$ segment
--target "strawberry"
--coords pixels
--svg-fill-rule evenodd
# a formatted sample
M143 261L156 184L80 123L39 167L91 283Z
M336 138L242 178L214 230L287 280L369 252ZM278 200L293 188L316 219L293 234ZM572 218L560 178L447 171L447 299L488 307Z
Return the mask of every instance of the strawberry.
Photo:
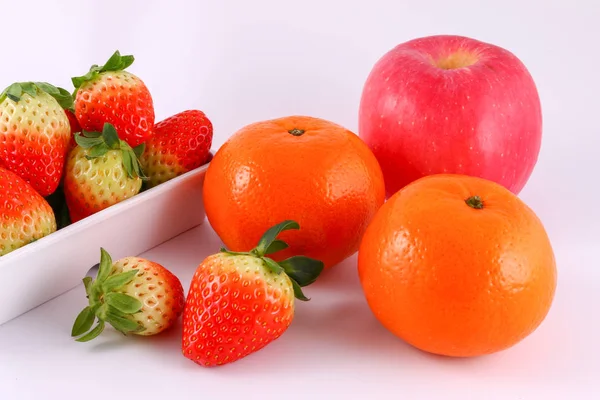
M56 223L53 210L43 197L30 185L24 180L10 171L0 167L0 215L2 219L0 226L0 257L31 242L35 241L56 231Z
M212 144L213 132L212 123L201 110L188 110L165 119L154 126L154 134L146 144L146 149L141 158L142 165L146 174L149 178L147 185L152 187L157 185L198 167L206 163L210 156L209 152Z
M75 136L78 146L69 153L65 170L64 189L66 201L72 222L76 222L86 217L137 194L141 188L143 175L138 157L142 153L144 148L143 144L133 149L126 143L118 137L114 127L107 122L101 132L83 132Z
M145 142L152 134L155 116L152 97L143 81L136 76L124 70L133 63L134 57L130 55L122 56L117 50L103 66L93 65L85 76L71 78L76 89L75 94L75 114L82 129L88 131L100 131L106 122L111 123L116 129L121 138L133 148Z
M65 113L67 116L69 122L71 134L70 137L70 141L68 147L68 152L75 148L77 144L75 140L75 135L81 132L81 128L78 122L74 113L71 109L64 109Z
M63 109L72 106L72 97L67 91L43 82L22 82L12 84L0 94L0 166L10 170L18 175L30 184L43 196L47 196L54 192L58 186L63 170L70 134L69 123Z
M224 249L219 253L207 257L198 267L192 279L184 310L182 348L184 356L203 366L215 366L233 362L261 349L284 333L291 323L294 315L294 297L304 301L308 300L300 288L314 282L324 268L322 262L302 256L294 256L278 263L266 255L288 248L287 244L276 238L283 230L300 228L295 221L285 221L268 230L260 240L257 247L249 252L231 252Z
M184 306L184 296L182 284L177 277L160 264L137 257L125 257L114 263L107 251L101 248L101 259L96 280L88 276L83 279L89 305L84 308L76 318L71 333L73 337L80 336L76 341L83 342L91 340L100 335L108 323L121 333L148 336L160 333L173 326L181 314ZM99 319L97 325L92 329L95 319Z

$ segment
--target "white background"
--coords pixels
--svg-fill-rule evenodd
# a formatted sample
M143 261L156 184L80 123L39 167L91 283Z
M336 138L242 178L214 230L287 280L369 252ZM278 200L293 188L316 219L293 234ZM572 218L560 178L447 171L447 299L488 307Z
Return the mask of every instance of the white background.
M180 327L155 339L124 339L109 332L95 343L75 344L69 336L71 323L86 301L80 287L0 327L0 399L59 398L99 398L110 393L113 398L131 398L135 395L157 398L181 390L180 398L229 398L235 394L252 398L399 398L580 399L600 397L600 384L591 381L600 378L600 265L598 255L600 237L599 186L600 44L600 4L595 1L475 1L407 1L245 0L234 1L27 1L1 0L0 87L16 81L41 79L71 89L69 77L84 74L92 63L103 63L114 50L137 56L130 71L143 78L153 95L158 120L188 108L204 110L215 126L214 150L236 130L250 122L293 114L305 114L329 119L356 131L359 97L365 78L378 58L398 43L430 34L460 34L493 43L513 51L527 66L538 86L544 115L544 136L539 162L521 197L539 214L549 233L557 255L559 278L555 302L545 322L536 332L512 349L487 357L463 360L433 357L409 347L380 327L366 307L357 279L355 256L341 264L306 291L313 301L298 306L295 321L283 337L257 354L223 368L203 370L180 355ZM187 286L197 264L221 245L206 223L144 255L173 269Z

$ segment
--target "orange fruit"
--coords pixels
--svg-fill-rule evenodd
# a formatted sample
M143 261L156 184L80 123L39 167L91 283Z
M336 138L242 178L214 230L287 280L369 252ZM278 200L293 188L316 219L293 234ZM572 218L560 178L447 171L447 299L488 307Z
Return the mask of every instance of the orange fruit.
M484 355L511 347L533 332L547 315L554 296L556 284L556 266L552 248L544 227L532 210L510 191L495 183L479 178L456 175L433 175L413 182L394 195L381 207L368 228L361 242L358 259L359 277L368 303L375 316L388 330L417 348L435 354L462 357Z
M357 251L361 237L378 208L383 204L385 196L383 177L379 164L373 154L357 135L338 125L322 119L302 116L291 116L252 124L236 132L216 153L209 165L204 182L204 200L207 217L214 230L229 249L235 251L248 251L253 248L265 231L272 226L285 220L293 220L299 223L300 229L281 233L281 239L289 244L289 248L273 255L277 261L293 255L301 254L321 260L329 268Z

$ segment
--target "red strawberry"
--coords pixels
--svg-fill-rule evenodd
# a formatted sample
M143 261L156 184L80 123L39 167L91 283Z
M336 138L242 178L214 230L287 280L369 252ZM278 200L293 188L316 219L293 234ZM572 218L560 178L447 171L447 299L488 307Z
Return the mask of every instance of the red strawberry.
M101 248L101 260L96 280L89 277L83 279L87 296L90 304L82 310L74 322L71 336L82 336L76 341L85 342L93 339L102 333L107 322L116 329L124 334L133 334L147 336L157 334L173 326L181 314L184 306L184 297L183 288L178 278L160 264L137 257L124 257L113 264L110 255ZM90 330L96 318L98 322L94 329Z
M119 138L113 126L106 122L102 132L85 132L75 136L78 146L70 152L65 168L64 185L65 196L72 222L76 222L86 217L135 195L140 191L144 176L138 159L144 148L143 144L133 149L126 143Z
M77 120L75 115L72 110L68 109L64 109L65 113L67 116L69 123L71 132L70 141L68 148L69 153L77 144L75 140L75 136L76 134L81 132L81 128L78 121Z
M294 315L294 296L301 300L308 300L303 294L301 288L314 282L323 269L322 262L302 256L295 256L278 263L266 255L285 249L288 244L276 238L283 230L300 228L295 221L285 221L268 230L260 240L256 248L246 253L232 252L222 249L220 253L209 256L198 267L192 279L184 310L182 349L184 356L203 366L214 366L233 362L259 350L282 335L291 323Z
M71 78L76 89L75 102L75 114L82 129L88 131L101 131L105 123L111 123L116 129L120 137L132 147L145 143L152 134L155 116L152 97L146 86L140 78L124 70L133 63L134 57L130 55L122 56L117 50L104 66L93 65L85 76Z
M27 244L50 234L56 231L56 223L53 210L43 197L32 188L28 183L12 172L0 167L0 214L2 223L0 223L0 257Z
M21 82L12 84L0 94L0 166L12 171L29 183L43 196L47 196L54 192L58 186L63 170L70 134L69 122L62 108L72 107L72 97L67 91L43 82Z
M142 165L146 174L149 178L147 186L152 187L169 180L184 173L199 167L207 162L210 156L209 152L212 144L213 132L213 127L211 122L201 110L188 110L170 117L156 124L154 128L154 134L146 144L146 149L141 158Z

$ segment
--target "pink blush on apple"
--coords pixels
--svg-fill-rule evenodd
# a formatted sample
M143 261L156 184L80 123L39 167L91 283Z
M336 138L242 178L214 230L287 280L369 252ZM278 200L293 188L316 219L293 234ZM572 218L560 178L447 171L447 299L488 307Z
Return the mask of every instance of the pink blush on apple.
M540 101L534 81L524 65L515 55L497 46L465 37L444 35L421 38L398 45L382 57L374 66L364 86L359 113L359 135L373 151L380 162L386 181L388 196L422 176L441 173L457 173L481 177L497 182L518 194L527 181L536 163L541 144L542 120Z

